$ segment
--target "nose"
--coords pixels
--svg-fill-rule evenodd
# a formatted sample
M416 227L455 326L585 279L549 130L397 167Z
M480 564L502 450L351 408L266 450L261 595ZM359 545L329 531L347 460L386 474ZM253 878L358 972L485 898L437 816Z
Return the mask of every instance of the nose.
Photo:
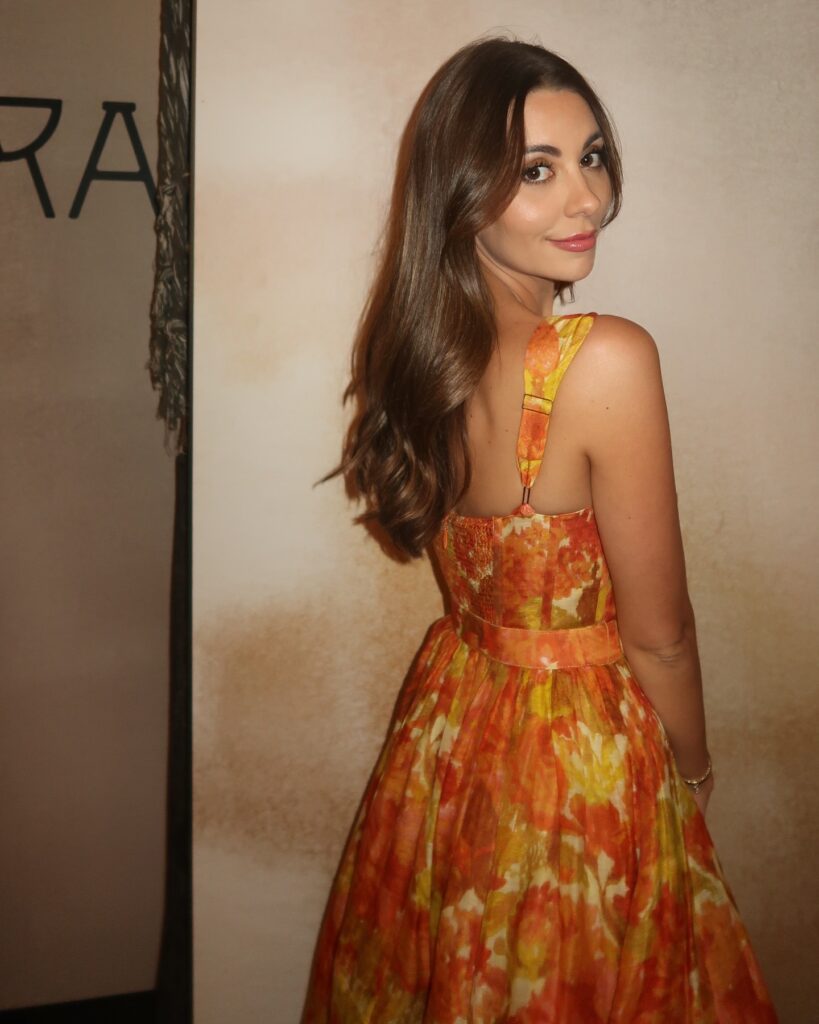
M590 181L588 177L581 169L570 178L566 199L566 212L567 216L585 215L590 216L597 213L602 204L603 198L597 193L601 190L599 185Z

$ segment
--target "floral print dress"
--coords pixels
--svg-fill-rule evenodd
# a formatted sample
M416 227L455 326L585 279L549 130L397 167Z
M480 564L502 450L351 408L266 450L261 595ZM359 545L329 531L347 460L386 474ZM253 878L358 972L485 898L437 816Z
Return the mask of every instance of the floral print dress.
M513 513L489 517L448 515L432 548L449 592L449 613L432 623L401 690L389 730L348 837L318 936L301 1024L537 1024L776 1024L777 1016L701 811L679 776L662 722L628 666L618 633L614 591L591 506L562 514L537 514L527 500L542 461L554 393L594 321L595 313L548 316L538 325L526 348L523 409L516 451L525 500Z

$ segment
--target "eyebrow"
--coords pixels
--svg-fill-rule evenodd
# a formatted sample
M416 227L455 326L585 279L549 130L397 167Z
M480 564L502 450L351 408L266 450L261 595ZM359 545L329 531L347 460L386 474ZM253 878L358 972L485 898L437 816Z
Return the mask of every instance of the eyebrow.
M536 144L525 148L524 153L527 154L537 152L544 152L557 157L562 157L562 151L556 147L544 144ZM585 150L592 142L603 138L602 132L597 130L585 141L582 147Z

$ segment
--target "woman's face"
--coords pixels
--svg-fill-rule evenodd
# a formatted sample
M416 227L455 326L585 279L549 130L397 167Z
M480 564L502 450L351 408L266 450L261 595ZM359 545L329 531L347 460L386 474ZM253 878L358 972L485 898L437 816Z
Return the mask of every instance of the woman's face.
M526 150L520 186L509 206L495 222L476 235L476 246L480 259L489 263L503 277L513 279L547 304L554 293L552 281L578 281L590 274L594 261L596 236L611 201L611 184L600 150L604 143L597 123L586 101L574 91L542 89L530 91L524 105L525 145ZM592 244L581 241L572 249L559 246L556 241L593 233Z

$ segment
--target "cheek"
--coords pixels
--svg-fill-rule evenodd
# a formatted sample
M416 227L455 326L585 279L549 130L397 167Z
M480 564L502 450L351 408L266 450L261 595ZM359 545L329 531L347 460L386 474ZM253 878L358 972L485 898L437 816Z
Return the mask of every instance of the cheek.
M505 258L519 258L522 254L522 249L539 242L541 236L551 228L554 220L550 206L547 202L533 194L533 190L520 191L501 216L480 234L482 242L493 255Z
M538 197L529 190L525 192L520 192L513 202L506 210L503 218L506 231L511 235L520 237L541 231L545 224L551 223L552 217L548 203L544 201L544 197Z
M510 230L522 237L543 230L544 226L551 223L554 218L554 212L548 196L536 193L536 184L524 191L520 191L506 213Z
M611 201L613 192L610 179L607 173L603 175L601 175L602 181L598 191L598 195L601 201L606 205Z

